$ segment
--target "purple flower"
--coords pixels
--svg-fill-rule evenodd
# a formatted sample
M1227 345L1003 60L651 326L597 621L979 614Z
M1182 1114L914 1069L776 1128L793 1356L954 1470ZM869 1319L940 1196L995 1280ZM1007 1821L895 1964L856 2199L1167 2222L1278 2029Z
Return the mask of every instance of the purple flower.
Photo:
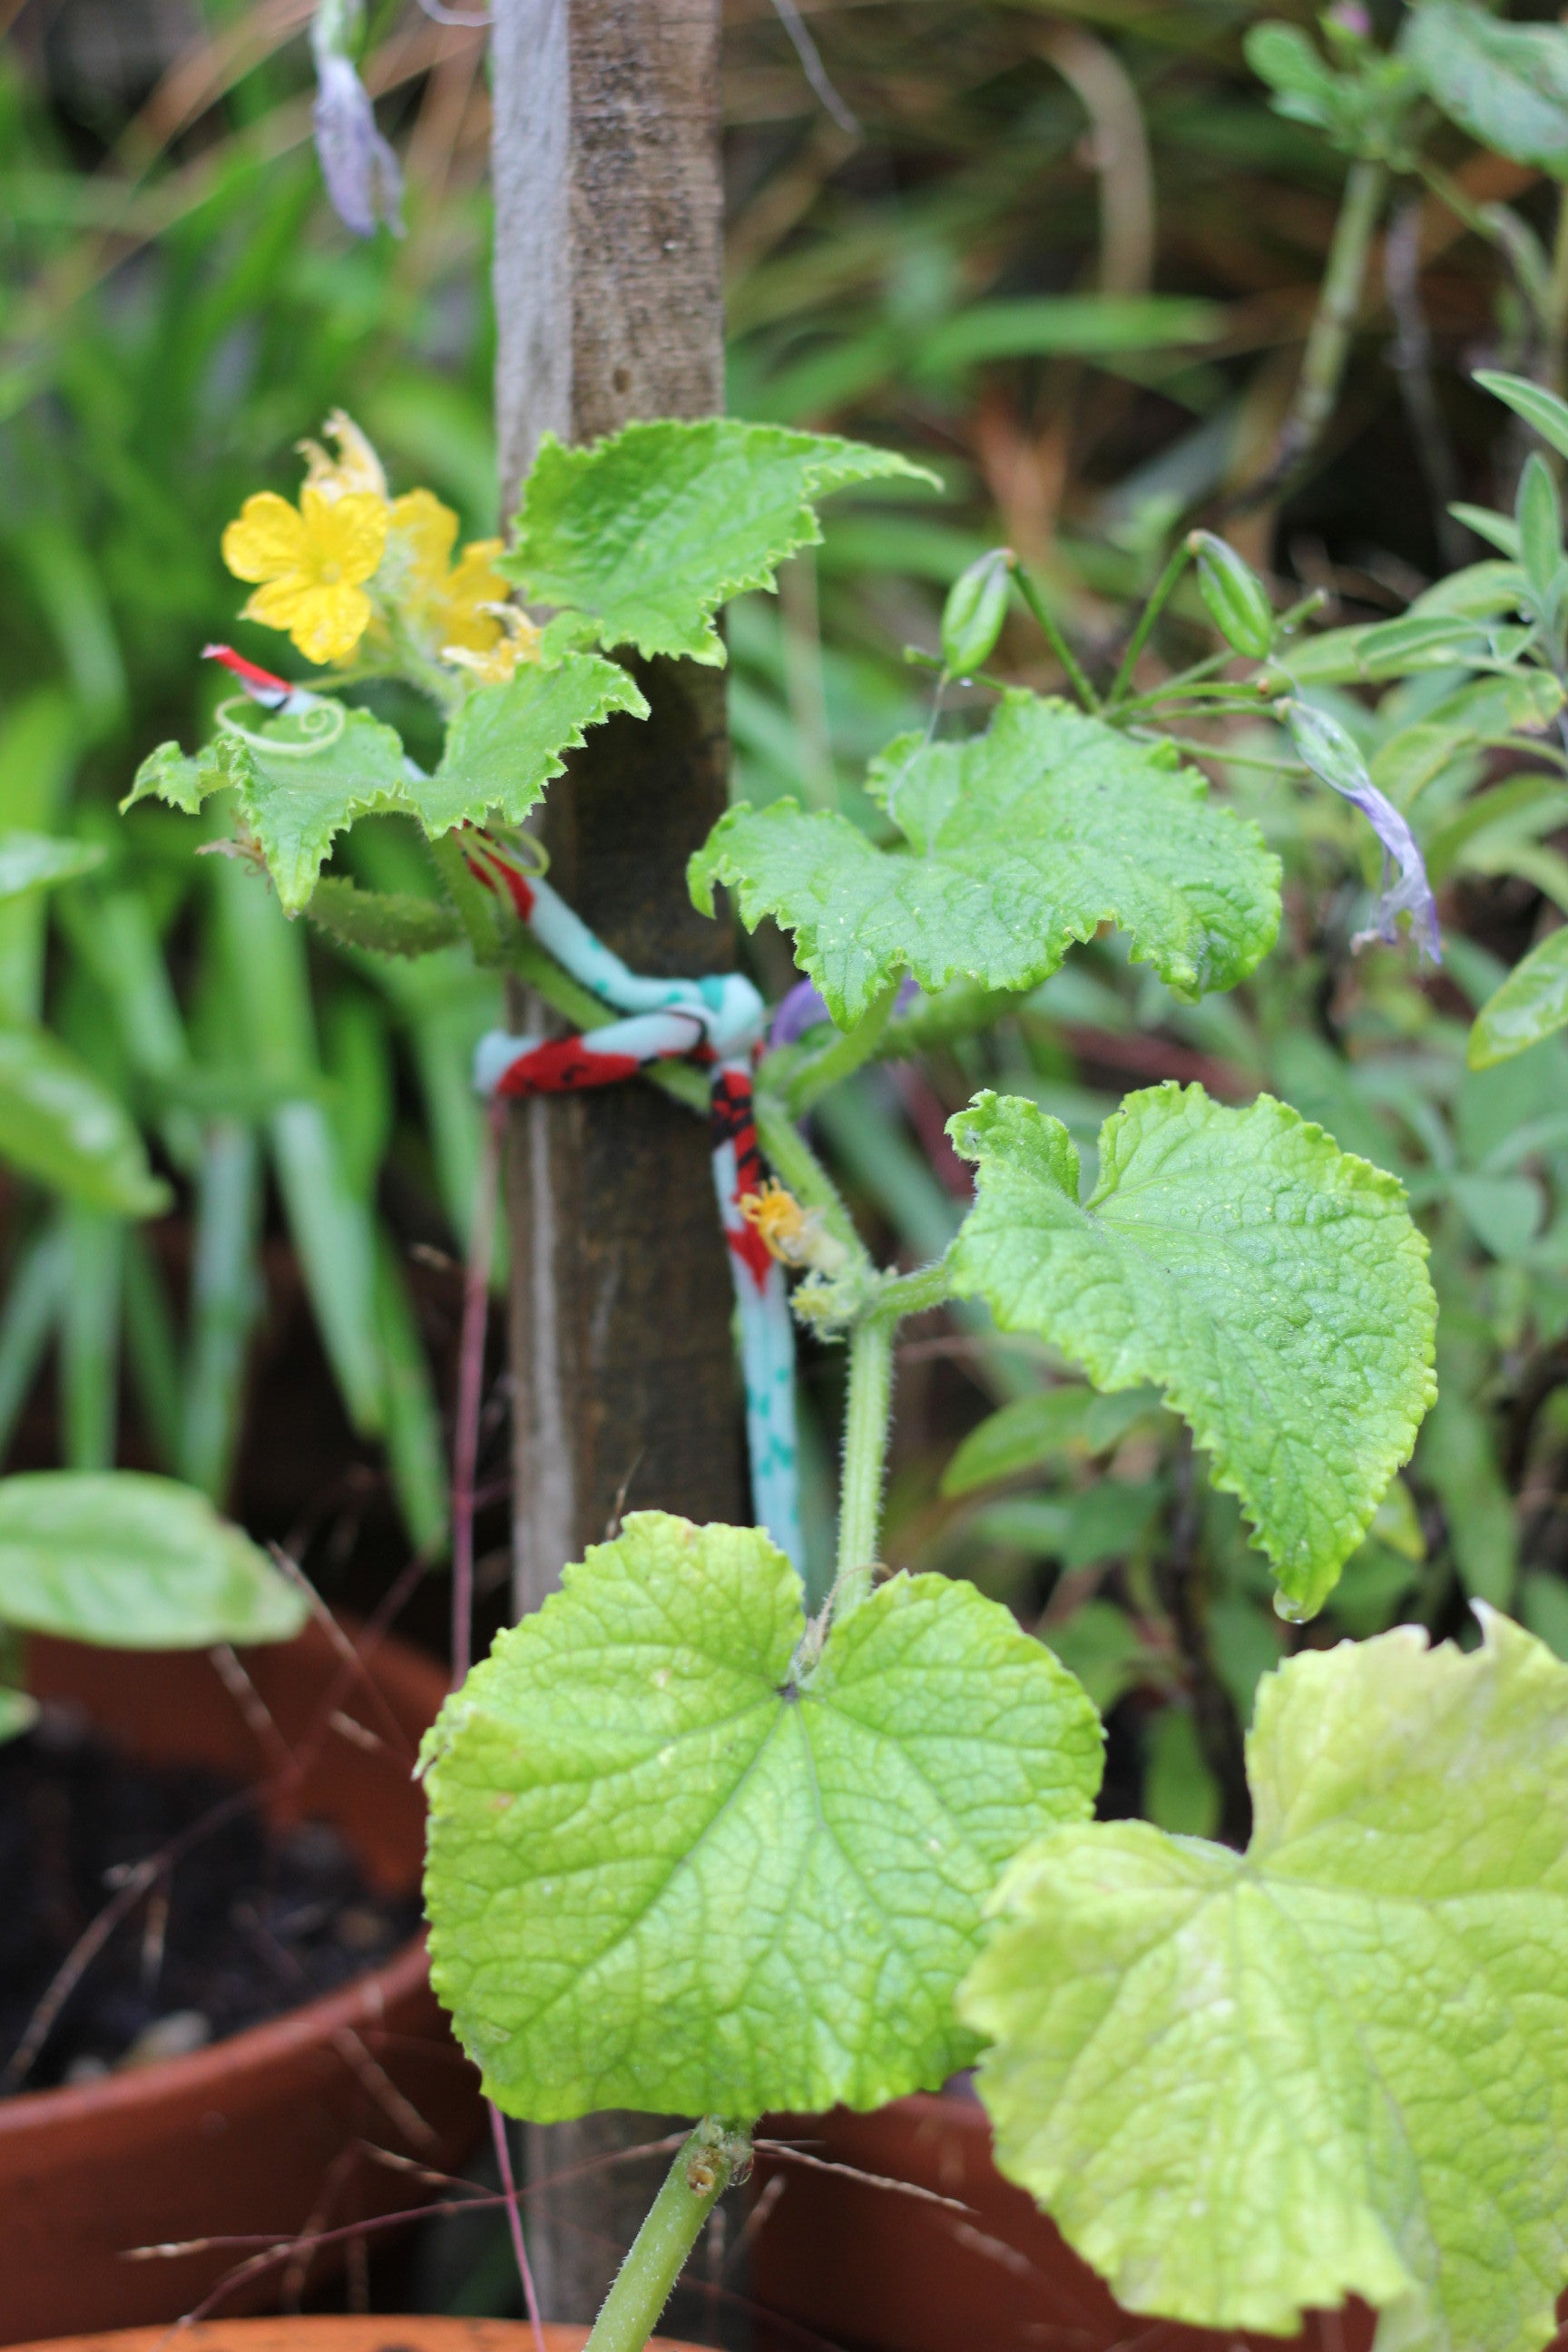
M1357 935L1352 944L1358 948L1373 936L1394 944L1398 940L1396 916L1407 912L1417 948L1435 963L1442 961L1436 910L1421 852L1405 818L1372 780L1354 740L1340 722L1313 706L1290 698L1277 707L1287 724L1300 757L1312 773L1361 809L1373 827L1384 852L1383 886L1369 929ZM1397 883L1390 879L1394 865L1400 870Z
M796 1043L811 1028L831 1021L831 1015L820 992L809 979L802 979L789 990L775 1010L767 1038L770 1051ZM892 1012L895 1018L907 1013L921 992L917 982L907 975L900 984Z
M395 152L377 128L371 100L348 51L360 11L340 0L328 0L314 18L310 36L319 84L312 116L317 152L330 202L346 227L360 237L371 237L383 222L398 236L404 233L401 216L402 173Z

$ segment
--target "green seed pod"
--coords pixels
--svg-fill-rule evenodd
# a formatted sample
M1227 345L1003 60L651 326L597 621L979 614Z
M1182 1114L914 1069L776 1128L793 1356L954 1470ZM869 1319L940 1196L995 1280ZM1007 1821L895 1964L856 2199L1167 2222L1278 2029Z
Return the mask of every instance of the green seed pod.
M1253 659L1265 659L1271 650L1275 631L1275 614L1261 580L1225 541L1208 531L1195 530L1188 536L1187 546L1195 558L1199 590L1210 615L1222 635L1236 651Z
M992 549L964 570L950 591L942 617L941 642L944 670L948 677L964 676L983 665L995 646L1004 623L1016 557L1010 548Z

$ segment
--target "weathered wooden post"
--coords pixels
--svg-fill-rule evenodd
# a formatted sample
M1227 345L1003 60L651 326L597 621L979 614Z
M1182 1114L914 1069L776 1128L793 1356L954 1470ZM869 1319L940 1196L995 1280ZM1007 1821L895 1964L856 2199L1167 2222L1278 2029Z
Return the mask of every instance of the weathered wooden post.
M589 441L637 417L702 415L722 405L721 193L719 146L719 0L494 0L493 57L497 415L505 514L542 434ZM511 1247L515 1590L519 1613L538 1607L585 1545L604 1538L620 1506L658 1505L701 1520L746 1518L730 1292L701 1123L648 1087L630 1085L596 1095L537 1099L512 1111L507 1196ZM595 930L637 969L673 975L724 968L731 942L689 905L684 865L725 803L723 679L710 670L658 662L639 670L651 720L611 719L550 792L543 830L553 879ZM530 2211L542 2307L552 2319L591 2319L647 2205L643 2167L595 2168ZM619 2117L528 2132L531 2177L592 2164L635 2137Z

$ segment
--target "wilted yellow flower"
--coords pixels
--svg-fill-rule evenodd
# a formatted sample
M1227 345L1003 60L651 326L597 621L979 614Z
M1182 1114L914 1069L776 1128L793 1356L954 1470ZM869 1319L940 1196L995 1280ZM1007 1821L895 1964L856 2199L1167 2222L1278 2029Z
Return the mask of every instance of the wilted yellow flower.
M510 587L493 565L502 542L495 538L468 543L454 565L452 559L458 530L458 516L426 488L404 494L392 503L386 551L377 585L427 651L447 659L461 651L501 663L498 676L510 676L522 647L496 607L504 605Z
M320 665L346 659L354 651L373 617L374 608L363 584L378 571L387 538L387 509L379 496L350 490L332 499L308 484L301 491L299 510L273 492L253 494L223 534L222 551L226 566L241 580L261 583L244 607L244 616L287 632L306 658Z
M513 676L520 663L537 662L542 632L521 609L510 604L496 604L489 607L502 633L487 651L476 651L462 644L445 645L441 649L442 658L470 672L481 684L504 683Z
M791 1268L829 1275L841 1269L848 1255L841 1244L826 1231L820 1210L806 1210L782 1183L770 1178L759 1191L742 1195L738 1203L742 1215L758 1234L773 1257Z
M332 410L322 427L323 437L336 445L335 457L319 442L307 438L295 446L307 460L306 486L333 499L347 494L366 493L384 499L387 494L386 475L377 454L362 429L341 408Z

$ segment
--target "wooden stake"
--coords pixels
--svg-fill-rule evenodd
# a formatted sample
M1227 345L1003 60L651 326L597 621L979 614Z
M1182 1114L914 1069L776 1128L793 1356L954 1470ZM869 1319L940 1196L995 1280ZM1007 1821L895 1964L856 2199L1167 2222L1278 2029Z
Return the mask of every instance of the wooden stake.
M719 0L494 0L497 421L506 513L542 433L590 441L635 417L704 415L722 405L721 204L718 96ZM509 1156L517 1611L536 1609L558 1582L563 1564L610 1533L620 1509L658 1506L701 1520L747 1517L730 1288L701 1123L647 1087L632 1084L595 1096L539 1100L513 1111ZM542 827L553 880L591 926L637 969L677 976L729 967L733 939L690 908L683 868L726 803L722 677L659 661L639 671L652 719L612 719L551 790ZM658 2170L623 2161L530 2204L530 2237L542 2308L552 2320L590 2320L657 2185ZM528 2171L537 2181L658 2136L650 2119L612 2116L528 2133Z

